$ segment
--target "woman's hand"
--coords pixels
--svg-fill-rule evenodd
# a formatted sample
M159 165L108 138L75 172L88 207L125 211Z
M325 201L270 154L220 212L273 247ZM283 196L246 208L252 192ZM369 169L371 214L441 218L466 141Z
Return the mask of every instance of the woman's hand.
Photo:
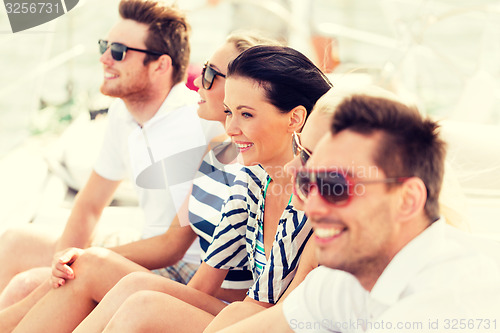
M65 284L66 280L70 280L75 278L74 272L70 266L74 263L83 252L83 249L75 248L70 248L56 253L53 260L52 265L52 275L51 279L53 288L57 288Z

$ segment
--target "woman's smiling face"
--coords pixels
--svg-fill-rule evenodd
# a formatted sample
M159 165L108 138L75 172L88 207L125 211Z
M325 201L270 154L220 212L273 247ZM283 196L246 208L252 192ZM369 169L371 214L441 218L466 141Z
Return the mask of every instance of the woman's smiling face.
M225 92L226 122L226 131L240 151L238 162L247 166L259 164L264 166L283 165L293 157L291 146L291 135L293 131L290 126L290 116L293 112L283 113L267 100L264 88L253 80L238 76L226 78Z
M225 79L219 76L215 76L212 86L209 90L203 88L201 75L194 80L195 86L199 88L198 92L200 96L200 100L198 103L198 115L204 119L224 122L225 118L223 100L224 102L224 87ZM226 43L215 52L208 62L208 66L223 74L227 74L227 66L229 62L235 58L239 53L233 43Z

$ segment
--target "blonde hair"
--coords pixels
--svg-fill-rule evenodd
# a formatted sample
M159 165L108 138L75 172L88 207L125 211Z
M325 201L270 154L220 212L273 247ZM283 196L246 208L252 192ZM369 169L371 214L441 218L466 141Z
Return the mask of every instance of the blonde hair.
M255 31L238 30L231 33L226 39L226 43L232 43L235 47L238 52L241 53L252 47L259 45L276 45L280 46L284 45L280 41L267 37L260 33Z
M392 92L378 86L369 84L360 87L348 86L341 86L337 85L333 87L322 96L317 102L314 109L323 112L331 114L335 111L339 104L345 99L355 94L358 95L364 95L374 97L379 97L401 102L401 99L397 95Z

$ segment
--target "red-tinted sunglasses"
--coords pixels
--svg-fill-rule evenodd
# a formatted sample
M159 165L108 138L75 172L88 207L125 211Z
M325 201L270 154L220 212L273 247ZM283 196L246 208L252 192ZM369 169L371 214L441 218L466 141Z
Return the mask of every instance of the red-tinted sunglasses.
M337 169L331 170L314 170L305 168L299 170L294 177L294 192L302 201L306 200L312 188L316 188L323 199L328 203L341 206L348 204L354 195L360 195L364 194L365 190L364 186L367 185L381 183L403 183L408 177L387 178L383 179L360 181L356 181L352 179L347 175L342 173Z

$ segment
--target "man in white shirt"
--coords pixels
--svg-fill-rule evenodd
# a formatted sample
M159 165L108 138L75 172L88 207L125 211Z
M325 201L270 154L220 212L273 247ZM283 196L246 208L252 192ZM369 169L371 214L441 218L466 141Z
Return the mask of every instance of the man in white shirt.
M499 252L500 246L496 242L475 238L448 225L439 216L438 199L444 170L445 144L439 137L437 124L421 116L417 110L389 99L359 95L352 95L339 104L334 114L331 130L318 144L305 169L298 171L295 180L296 193L304 202L306 212L313 227L318 261L321 266L309 273L305 281L292 292L283 303L230 327L227 331L246 332L258 325L260 330L278 332L395 332L436 332L460 329L464 332L500 330L500 319L498 313L500 291L497 284L500 277Z
M93 233L103 210L110 202L119 184L124 178L131 177L136 184L136 177L150 164L178 155L182 161L189 160L191 164L183 168L196 172L208 142L214 136L222 133L223 129L218 123L216 127L197 117L198 94L188 89L184 83L190 54L189 35L190 29L184 14L174 8L155 1L122 0L119 7L121 19L110 31L106 40L99 41L104 74L101 92L106 95L117 98L109 110L109 124L101 152L87 183L77 196L70 216L61 237L57 239L46 238L27 229L9 232L1 240L0 263L2 267L0 275L0 291L14 275L34 267L47 266L45 270L36 270L27 280L35 274L37 281L49 280L51 260L60 261L59 256L54 254L69 247L85 248L91 244ZM158 179L159 186L155 189L136 187L139 197L139 202L145 213L144 237L150 237L164 233L177 212L178 204L183 202L190 189L182 183L190 179L188 174ZM197 241L187 254L172 271L164 274L186 284L199 265L199 246ZM121 251L117 247L117 252L133 260L138 258L146 246L139 247L132 244ZM32 290L32 284L15 297L20 297ZM154 259L143 263L146 267L154 266ZM17 288L27 281L23 279L15 284ZM70 257L66 263L71 264L77 257ZM190 158L181 157L184 151ZM43 293L40 287L35 292Z

